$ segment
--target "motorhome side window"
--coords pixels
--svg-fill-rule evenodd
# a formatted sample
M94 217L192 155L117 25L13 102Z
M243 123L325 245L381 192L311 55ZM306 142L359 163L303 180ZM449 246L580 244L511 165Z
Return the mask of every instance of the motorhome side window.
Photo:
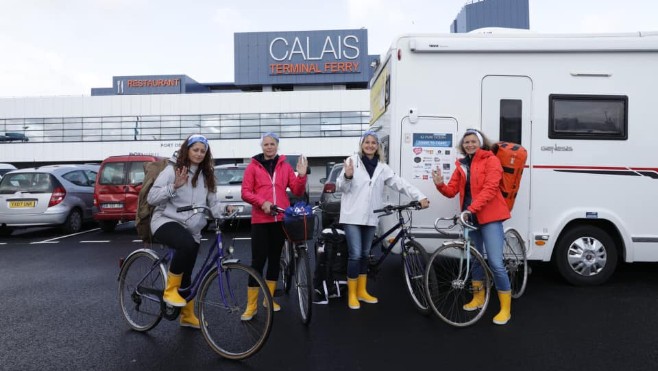
M522 140L522 100L504 99L500 101L500 126L499 139L503 141L515 143L523 145Z
M627 140L628 130L628 96L577 95L549 95L549 139L580 139L603 140Z

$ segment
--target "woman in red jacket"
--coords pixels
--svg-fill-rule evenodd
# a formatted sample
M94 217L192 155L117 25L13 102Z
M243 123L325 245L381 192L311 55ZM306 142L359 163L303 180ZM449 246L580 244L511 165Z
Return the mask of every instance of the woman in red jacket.
M500 325L506 324L511 317L511 288L508 276L503 263L504 231L502 222L510 217L510 212L499 188L499 183L502 177L502 167L500 161L490 150L490 143L482 133L474 129L467 129L458 146L458 150L466 156L456 161L456 168L447 185L443 181L443 176L440 169L433 170L433 180L440 193L447 197L452 198L459 192L461 210L472 212L473 222L480 228L470 234L478 251L482 252L486 249L489 264L494 276L494 280L501 306L500 312L494 317L493 322ZM482 307L484 303L484 291L478 289L482 287L484 274L483 268L476 262L473 269L473 286L474 292L473 299L462 307L465 311L471 311Z
M271 216L272 206L276 205L282 208L287 208L290 204L286 191L289 186L292 193L298 196L303 195L306 186L307 160L301 155L296 166L297 174L285 160L285 155L277 155L279 138L275 133L265 133L261 138L261 145L263 153L253 156L245 171L241 193L242 199L252 205L251 231L252 253L252 266L262 277L264 266L267 261L266 283L273 297L278 278L280 257L285 238L282 225L283 215ZM257 311L258 289L256 282L249 282L247 308L240 318L244 321L251 320ZM273 311L279 311L280 307L277 303L273 303Z

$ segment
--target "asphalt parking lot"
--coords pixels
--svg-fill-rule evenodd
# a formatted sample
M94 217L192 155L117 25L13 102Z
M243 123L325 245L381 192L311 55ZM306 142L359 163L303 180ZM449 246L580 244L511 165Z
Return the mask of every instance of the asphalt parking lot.
M141 246L129 225L124 225L112 235L96 230L65 238L50 230L25 231L0 241L0 278L4 300L0 301L4 324L0 337L0 370L177 370L391 370L395 369L572 370L653 370L658 359L654 336L658 331L658 321L653 320L653 304L658 304L655 294L658 281L657 264L624 264L606 285L595 287L575 287L565 284L548 264L533 262L528 289L523 297L513 302L513 318L507 326L497 326L490 323L498 306L495 300L482 321L466 329L452 328L433 316L423 317L413 309L403 286L402 273L397 255L390 257L371 288L381 303L350 311L343 299L335 299L327 305L315 305L310 327L302 326L287 297L276 298L284 309L275 315L274 327L266 346L252 358L238 362L224 360L210 350L198 331L179 328L178 323L165 321L147 334L135 333L128 328L119 311L116 278L119 258ZM249 259L248 239L236 242L237 254ZM235 230L234 236L248 237L248 225Z

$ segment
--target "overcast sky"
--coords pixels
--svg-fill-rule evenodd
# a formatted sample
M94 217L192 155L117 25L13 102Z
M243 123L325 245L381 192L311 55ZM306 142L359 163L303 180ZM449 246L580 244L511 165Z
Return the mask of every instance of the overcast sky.
M417 32L449 32L449 26L467 0L344 0L320 1L276 0L241 0L237 1L201 0L0 0L0 97L19 96L88 95L92 87L112 87L112 76L129 75L184 74L200 82L233 82L233 33L238 32L290 31L366 28L368 32L369 54L383 54L397 34ZM620 32L658 31L658 0L530 0L530 30L543 33Z

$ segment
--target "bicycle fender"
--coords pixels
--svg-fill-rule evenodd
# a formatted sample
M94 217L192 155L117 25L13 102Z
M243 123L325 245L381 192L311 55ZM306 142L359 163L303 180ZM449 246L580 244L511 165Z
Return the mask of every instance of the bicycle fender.
M146 248L142 248L136 250L132 252L127 256L123 259L122 265L118 273L117 277L117 281L119 280L124 269L125 265L123 265L123 262L127 261L134 255L138 253L146 253L150 255L156 260L160 258L154 250Z

